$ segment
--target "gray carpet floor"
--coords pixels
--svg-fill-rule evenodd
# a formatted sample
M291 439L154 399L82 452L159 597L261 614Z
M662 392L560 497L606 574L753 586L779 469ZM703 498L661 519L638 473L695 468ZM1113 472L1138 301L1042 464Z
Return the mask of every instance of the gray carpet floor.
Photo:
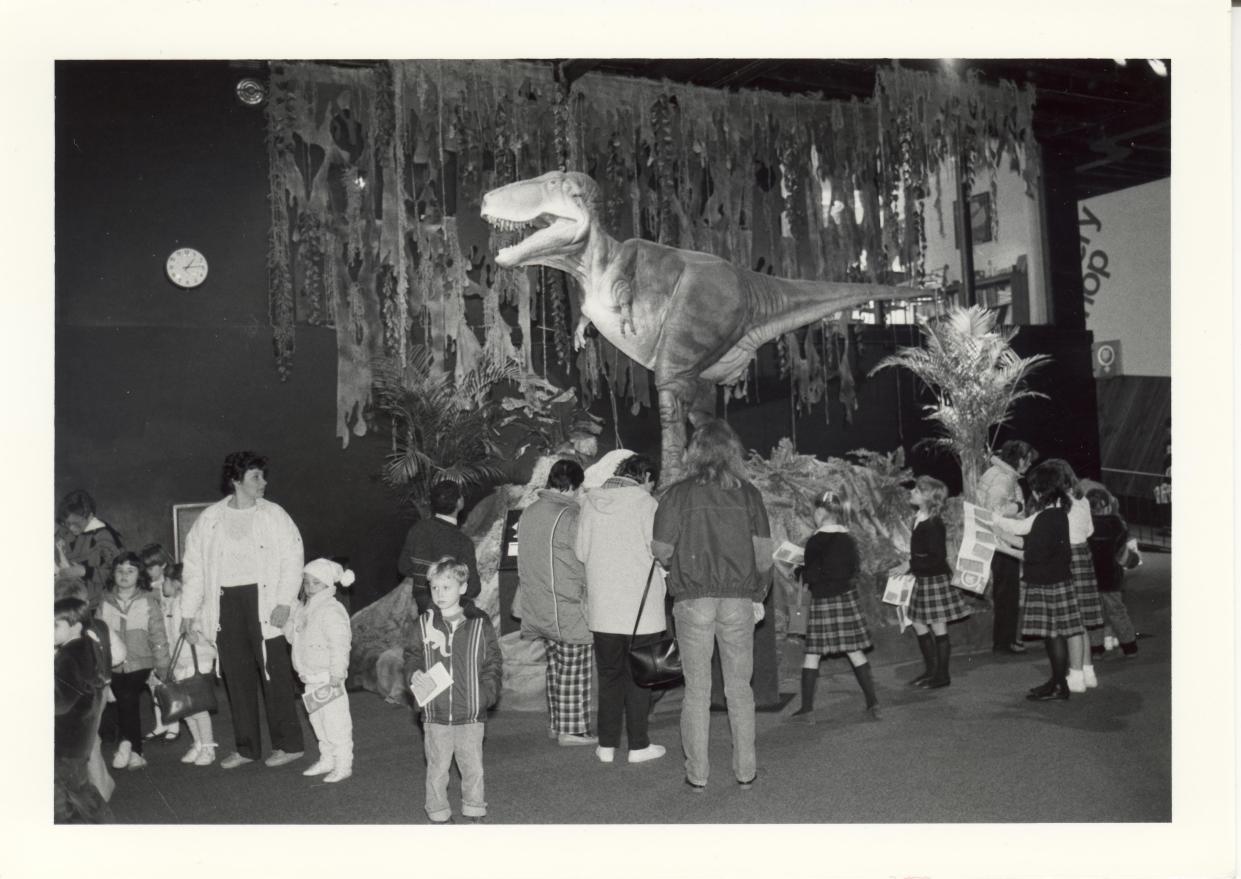
M703 795L685 787L678 726L680 692L672 691L655 707L650 738L668 748L665 758L643 764L599 763L590 747L561 748L547 738L544 715L500 710L488 722L485 756L489 824L665 824L965 822L1165 822L1171 819L1171 557L1152 553L1127 583L1127 603L1142 638L1138 656L1122 659L1115 651L1096 663L1100 687L1062 703L1028 703L1024 692L1049 676L1041 644L1021 656L977 653L953 656L951 687L936 691L909 689L904 682L919 672L916 664L872 655L884 718L871 722L863 712L863 700L845 659L824 662L814 726L790 722L796 698L781 712L758 715L759 780L746 792L732 780L727 716L712 714L711 782ZM424 823L422 738L412 712L362 692L351 694L356 744L355 776L332 786L300 775L316 754L308 724L306 758L277 770L253 764L229 771L180 764L189 739L147 746L148 769L117 772L113 810L124 823ZM226 706L216 718L217 741L231 741ZM449 794L459 803L455 778Z

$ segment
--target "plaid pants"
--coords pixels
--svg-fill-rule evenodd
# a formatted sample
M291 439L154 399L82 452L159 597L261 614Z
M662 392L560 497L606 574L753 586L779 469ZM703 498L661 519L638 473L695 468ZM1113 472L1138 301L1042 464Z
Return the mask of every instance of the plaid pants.
M550 718L551 732L558 734L584 735L588 733L594 656L593 644L572 644L544 638L547 658L546 675L546 687Z

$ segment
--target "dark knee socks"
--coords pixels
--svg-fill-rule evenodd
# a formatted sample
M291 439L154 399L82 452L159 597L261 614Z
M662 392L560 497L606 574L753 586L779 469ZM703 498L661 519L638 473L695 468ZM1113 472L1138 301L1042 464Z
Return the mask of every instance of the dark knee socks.
M1067 639L1062 636L1052 636L1045 638L1045 645L1052 671L1052 679L1056 684L1066 685L1068 666L1068 658Z
M909 683L916 685L927 681L936 674L936 651L933 633L929 632L916 635L925 666L924 672Z
M942 635L934 635L934 645L936 656L936 664L935 673L931 682L931 686L945 686L950 683L949 666L951 649L950 636L946 633Z
M874 687L873 679L869 663L863 663L859 665L852 665L853 672L866 698L866 707L871 708L877 704L877 700Z
M805 714L813 710L814 706L815 693L819 672L818 668L810 669L802 667L801 672L801 708L794 714Z

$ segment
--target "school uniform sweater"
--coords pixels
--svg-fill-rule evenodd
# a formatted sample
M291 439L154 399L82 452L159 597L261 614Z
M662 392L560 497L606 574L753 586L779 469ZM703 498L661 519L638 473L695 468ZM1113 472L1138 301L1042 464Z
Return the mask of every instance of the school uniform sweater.
M910 574L921 577L943 576L951 575L952 571L947 559L946 538L946 529L941 518L936 515L915 524L910 539Z
M1121 588L1124 574L1121 566L1117 561L1117 556L1130 538L1124 520L1115 515L1093 516L1094 530L1088 541L1092 555L1097 584L1099 592L1115 592Z
M1022 579L1031 585L1047 585L1070 581L1071 551L1069 537L1069 521L1065 510L1058 507L1053 507L1041 511L1033 517L1029 532L1024 541L1024 558L1022 568Z
M812 535L806 544L804 552L803 578L815 599L833 598L843 594L853 587L859 568L858 554L855 542L847 530L828 526Z

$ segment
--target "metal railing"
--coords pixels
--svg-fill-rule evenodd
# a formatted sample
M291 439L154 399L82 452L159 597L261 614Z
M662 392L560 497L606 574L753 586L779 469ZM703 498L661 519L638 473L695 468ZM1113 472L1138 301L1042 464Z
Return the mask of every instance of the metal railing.
M1172 494L1170 479L1163 474L1104 467L1101 472L1103 483L1118 500L1118 513L1128 524L1131 536L1136 537L1143 548L1171 551L1172 529Z

